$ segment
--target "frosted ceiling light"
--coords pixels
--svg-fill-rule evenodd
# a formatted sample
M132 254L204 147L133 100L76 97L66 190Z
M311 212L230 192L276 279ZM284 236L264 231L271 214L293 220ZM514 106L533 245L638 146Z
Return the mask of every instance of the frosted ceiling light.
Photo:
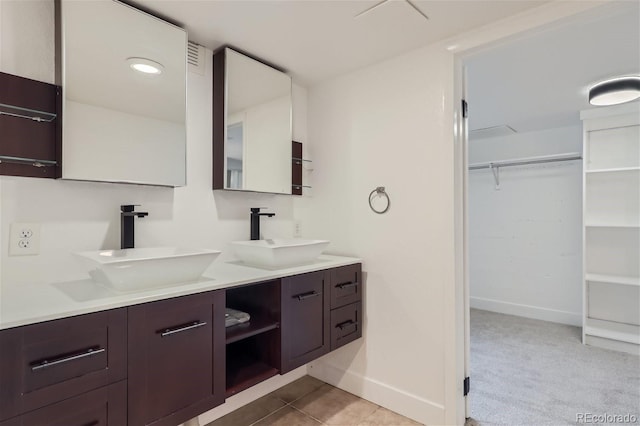
M144 58L132 57L127 59L127 63L128 61L130 67L135 70L144 74L157 75L161 74L163 70L163 65L157 62Z
M640 98L640 77L622 77L601 82L596 84L589 89L589 103L598 106L615 105L631 101Z

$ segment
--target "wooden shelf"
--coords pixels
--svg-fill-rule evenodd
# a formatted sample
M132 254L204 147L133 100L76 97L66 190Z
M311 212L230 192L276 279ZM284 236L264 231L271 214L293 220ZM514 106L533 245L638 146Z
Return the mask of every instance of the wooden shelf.
M252 318L248 322L231 326L226 329L226 343L229 344L275 329L279 327L279 322L266 317L252 314Z
M631 324L626 324L609 321L599 320L587 317L584 331L586 335L631 343L640 345L640 326Z
M227 398L250 387L278 374L278 369L261 360L255 358L247 353L241 353L235 350L231 357L228 353L227 358L226 387L226 396Z
M613 275L588 273L584 275L586 281L598 282L628 285L640 286L640 277L619 276Z

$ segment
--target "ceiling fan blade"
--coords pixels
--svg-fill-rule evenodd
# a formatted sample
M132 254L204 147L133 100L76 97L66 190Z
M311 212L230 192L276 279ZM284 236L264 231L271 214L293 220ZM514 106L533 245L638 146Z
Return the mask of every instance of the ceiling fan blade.
M383 0L368 8L354 16L354 18L357 18L377 8L391 0Z
M413 9L427 20L429 20L429 17L424 13L410 0L405 0Z

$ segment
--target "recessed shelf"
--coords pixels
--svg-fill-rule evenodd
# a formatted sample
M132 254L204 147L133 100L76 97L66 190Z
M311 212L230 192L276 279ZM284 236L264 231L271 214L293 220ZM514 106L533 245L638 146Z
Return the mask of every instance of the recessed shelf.
M587 317L584 329L586 335L621 341L636 344L640 344L640 326L631 324L627 324L595 319Z
M586 273L585 278L586 281L598 282L618 284L640 286L640 277L622 276L602 274Z
M611 168L601 169L585 170L585 173L589 174L590 173L612 173L625 172L636 171L640 171L640 167L623 167L619 168Z
M32 120L38 122L44 122L48 123L54 121L57 115L55 113L51 113L27 108L20 107L8 104L0 103L0 115L4 115Z
M263 316L253 316L248 322L232 326L226 328L226 343L228 344L233 343L246 338L275 329L279 327L279 322Z
M229 397L250 387L278 374L278 369L261 359L257 357L249 351L229 349L233 346L227 346L226 389L226 396Z

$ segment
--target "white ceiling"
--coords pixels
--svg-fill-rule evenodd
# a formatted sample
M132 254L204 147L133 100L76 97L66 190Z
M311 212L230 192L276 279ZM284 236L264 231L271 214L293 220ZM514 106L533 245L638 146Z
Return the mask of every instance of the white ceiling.
M412 0L413 4L429 17L428 21L404 0L390 0L355 19L355 16L382 0L300 0L290 1L254 0L135 0L134 3L183 25L188 31L189 39L213 50L222 45L229 45L245 51L282 68L290 74L298 84L309 85L398 55L411 50L540 5L546 1L510 0L480 0L452 1Z
M466 60L468 88L467 97L469 104L469 126L471 130L503 125L507 125L519 132L525 132L580 124L579 114L581 110L593 108L588 102L587 92L590 85L608 77L640 73L640 1L624 1L586 13L582 16L475 55Z

